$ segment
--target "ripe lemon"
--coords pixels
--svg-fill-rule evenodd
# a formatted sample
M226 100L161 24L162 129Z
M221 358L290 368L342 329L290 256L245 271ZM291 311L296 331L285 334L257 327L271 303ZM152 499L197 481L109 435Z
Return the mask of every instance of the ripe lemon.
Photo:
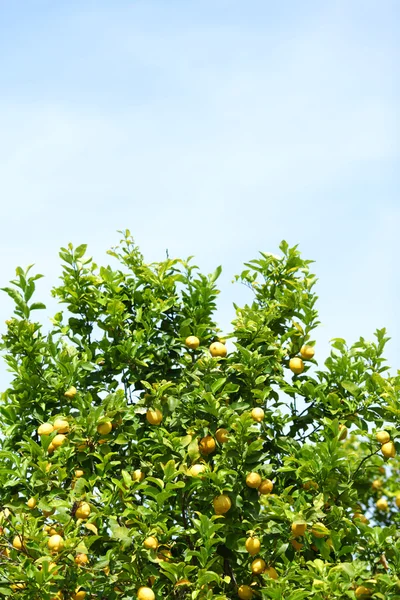
M75 592L72 597L72 600L84 600L84 599L86 596L86 591L82 590L79 590Z
M188 336L185 341L185 345L190 349L195 350L199 347L200 343L200 341L198 337L194 336Z
M321 523L315 523L312 527L311 532L314 537L321 539L329 535L329 531L325 531L326 527Z
M358 520L363 523L366 524L370 523L369 522L369 520L363 513L359 512L355 512L353 516L354 521L355 520Z
M207 455L208 455L214 452L216 448L216 444L215 441L211 435L207 435L200 440L199 445L199 450L202 454Z
M144 540L143 545L146 549L149 549L156 550L158 546L158 539L153 536L149 536Z
M84 476L84 471L80 469L76 469L78 470L75 470L74 474L76 478L80 478L80 477Z
M252 556L256 555L260 550L261 548L261 543L258 537L250 537L246 540L245 545L246 549L248 553Z
M246 485L251 488L256 489L260 487L262 481L261 477L258 473L254 472L250 472L246 477Z
M259 493L263 495L270 494L272 491L274 486L272 481L268 479L264 479L266 480L262 480L260 485L258 488Z
M304 522L293 522L291 528L292 532L295 537L299 537L303 536L307 529L307 524Z
M289 360L289 367L291 371L295 374L300 374L303 372L304 368L304 364L302 359L298 357L294 357Z
M232 505L230 498L230 497L225 494L223 494L218 496L213 499L213 505L215 514L220 515L227 513L230 509Z
M193 477L198 477L203 473L206 471L206 466L203 464L195 464L191 466L188 471L188 474Z
M367 598L372 595L372 589L368 588L364 586L358 586L355 591L355 595L357 599L360 599Z
M64 396L70 399L72 399L77 393L77 391L76 387L72 386L71 387L67 389L67 390L64 394Z
M42 423L37 430L38 435L40 436L45 435L49 435L53 432L54 428L52 424L50 423Z
M222 444L227 442L229 438L229 433L226 429L222 428L220 428L216 431L215 436L218 442Z
M181 579L176 582L175 587L179 586L188 585L192 585L192 583L187 579Z
M55 451L55 447L53 443L51 441L49 445L48 446L47 451L50 455L51 454ZM46 470L46 472L50 470L51 466L51 463L47 463Z
M303 345L300 351L301 358L305 360L311 360L314 356L315 352L314 347L313 347L309 345Z
M68 421L62 418L57 418L54 422L53 426L55 430L59 433L68 433L70 428Z
M384 511L388 510L389 506L388 507L388 502L385 498L381 498L377 500L376 505L377 509L383 511Z
M75 517L78 519L86 519L90 516L91 510L91 505L86 502L81 502L77 509L76 508Z
M219 342L214 342L210 345L209 350L210 352L212 357L226 357L227 353L227 349L225 345L223 343Z
M59 446L63 445L66 440L66 436L63 434L57 434L53 439L50 445L48 446L53 445L55 449L56 448L61 447Z
M55 552L59 552L63 549L64 545L64 541L62 537L58 534L55 534L50 537L47 544L50 550Z
M14 584L10 585L11 590L16 591L22 590L26 588L26 584L24 583L16 583L18 584Z
M146 418L150 425L158 425L162 422L163 416L162 412L158 409L148 409L146 414Z
M13 540L12 544L15 549L20 550L23 548L23 544L24 545L22 536L18 535L14 537Z
M86 565L89 561L89 559L87 555L83 553L78 553L75 557L74 561L76 565L82 566Z
M250 586L246 585L240 585L238 589L238 597L242 600L251 600L253 596L253 592Z
M260 574L266 571L267 566L264 560L260 558L256 558L251 564L251 570L253 574Z
M380 431L376 433L376 439L379 443L384 444L390 441L390 435L388 432L384 431Z
M266 568L265 573L271 578L275 580L279 579L278 578L278 574L274 567L270 566Z
M103 435L108 435L112 430L112 424L111 420L107 420L107 421L100 423L97 426L97 430L98 434Z
M55 523L54 525L55 525L54 527L50 527L49 531L49 535L61 534L62 532L62 528L58 525L60 524Z
M265 414L263 409L259 407L256 407L252 409L251 414L252 419L257 422L260 422L264 420Z
M27 504L28 508L33 509L37 506L37 502L36 498L32 497L27 501Z
M155 600L155 595L151 588L147 587L140 587L137 593L137 599L140 600Z
M132 477L133 481L139 482L143 481L143 480L145 476L143 472L139 469L137 469L132 473Z
M171 562L172 555L171 551L167 548L162 548L157 555L157 558L161 561L167 562Z
M396 451L394 443L391 441L388 442L383 444L381 448L382 453L385 458L392 458L396 455Z
M291 544L295 550L296 551L301 551L303 547L303 544L294 539L290 540L290 542Z

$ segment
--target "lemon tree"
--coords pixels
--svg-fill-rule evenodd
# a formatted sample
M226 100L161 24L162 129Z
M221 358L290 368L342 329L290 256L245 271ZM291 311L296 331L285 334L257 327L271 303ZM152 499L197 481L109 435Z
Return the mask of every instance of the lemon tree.
M334 339L329 357L321 361L313 335L319 324L311 262L302 258L297 248L282 242L279 255L263 253L247 264L236 280L249 288L249 304L235 307L232 331L223 337L215 321L218 269L211 275L203 275L190 260L168 259L148 265L127 231L118 247L109 250L110 265L99 266L87 255L86 245L61 249L61 283L51 291L60 306L50 323L37 321L38 311L46 306L34 298L37 273L17 267L15 280L3 289L15 303L14 315L7 321L1 344L10 383L1 395L0 474L0 597L48 600L119 599L274 599L399 598L400 548L399 533L400 485L398 457L400 430L399 376L390 374L382 353L388 339L384 329L376 331L374 341L359 340L351 346L342 339Z

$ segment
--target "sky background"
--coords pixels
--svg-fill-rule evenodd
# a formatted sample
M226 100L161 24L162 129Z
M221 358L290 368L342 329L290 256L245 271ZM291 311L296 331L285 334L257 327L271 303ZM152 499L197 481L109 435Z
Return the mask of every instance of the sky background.
M399 189L399 42L400 3L396 0L285 0L198 0L76 1L0 0L0 286L6 285L17 267L33 263L46 277L39 285L37 300L45 301L60 272L58 248L69 243L87 243L96 261L111 262L104 252L121 238L117 230L129 228L148 261L164 259L167 248L171 257L195 255L197 264L207 272L222 264L224 271L220 281L219 320L226 331L234 315L231 301L243 303L250 299L246 287L231 284L234 274L260 250L276 253L280 239L299 245L304 256L316 260L321 326L317 333L317 358L325 359L332 336L355 341L361 334L369 339L376 328L386 326L392 338L387 354L393 367L400 368L400 326L398 317L400 212ZM0 296L0 331L12 310L11 301ZM0 384L8 378L3 363L0 367Z

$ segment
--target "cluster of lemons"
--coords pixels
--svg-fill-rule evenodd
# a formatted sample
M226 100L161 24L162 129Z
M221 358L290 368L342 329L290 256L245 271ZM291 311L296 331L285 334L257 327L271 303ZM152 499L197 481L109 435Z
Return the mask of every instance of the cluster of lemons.
M377 441L381 444L381 451L384 457L388 459L392 458L396 455L396 451L394 443L391 439L390 434L386 431L381 431L376 434Z
M48 435L57 432L48 446L48 452L52 453L57 448L63 445L70 430L70 423L63 417L58 417L52 422L43 423L37 430L39 436ZM216 449L216 441L223 444L229 441L229 430L220 427L215 433L215 438L209 434L199 440L199 451L204 456L212 454ZM251 472L246 475L245 482L248 487L257 490L260 495L270 494L275 486L271 480L262 478L258 472ZM304 361L313 359L315 351L311 345L304 345L300 350L300 355L289 359L289 368L296 375L301 374L305 367ZM382 454L388 459L396 455L395 446L386 430L376 433L376 439L381 445ZM262 558L255 558L251 564L251 572L256 575L264 573L273 579L278 579L278 574L273 566L268 566ZM64 546L64 538L53 528L45 526L49 534L48 547L52 553L62 552ZM224 515L231 509L232 503L228 494L223 493L213 499L214 514ZM298 521L292 523L292 532L294 539L290 540L295 549L301 549L302 545L298 540L307 531L307 523ZM251 534L244 543L247 551L252 558L261 551L261 540L257 537ZM225 358L228 353L224 341L215 341L208 347L212 358ZM163 419L162 411L158 408L147 408L146 419L150 425L159 426ZM80 502L74 514L77 519L88 519L91 513L91 505L86 502ZM187 474L192 477L200 477L208 470L205 463L195 463L188 469ZM151 587L141 586L137 592L137 600L155 600L155 595ZM97 432L102 436L108 435L114 427L110 419L103 419L97 426ZM251 600L254 593L252 587L247 585L239 585L238 595L241 600ZM159 544L157 538L152 535L144 539L143 546L150 551L157 551ZM250 413L254 422L261 423L265 417L264 409L255 406ZM188 336L185 341L186 348L197 350L201 343L197 336ZM310 531L314 537L325 537L324 525L316 523ZM86 554L80 553L75 556L75 563L80 566L86 565L89 559ZM24 541L21 536L16 536L13 541L14 548L24 551ZM375 505L379 510L388 510L387 500L380 498ZM134 481L141 482L145 476L138 468L132 475ZM77 590L72 600L83 600L87 594L84 590ZM65 397L72 398L78 393L74 386L65 391ZM26 504L33 510L37 505L37 498L30 498ZM343 424L340 428L340 439L347 437L347 429ZM80 469L76 469L74 482L85 473ZM355 592L357 598L362 596L362 585ZM62 593L60 592L51 600L62 600ZM49 570L54 570L57 565L53 561L49 565ZM400 492L395 502L400 508ZM179 584L190 584L188 580L182 580ZM20 586L26 584L14 584Z
M199 450L201 454L206 456L213 453L216 449L216 440L221 444L226 443L229 439L229 431L224 428L219 428L215 433L215 439L209 434L201 439L199 443ZM268 479L263 479L259 473L255 472L251 472L246 475L245 482L248 487L252 489L256 489L260 495L270 494L273 489L273 482ZM263 573L274 579L278 579L278 574L273 566L268 566L264 560L260 558L255 558L251 564L251 570L253 574L258 575ZM213 506L215 514L220 515L226 514L232 508L232 502L228 494L223 493L217 496L213 500ZM258 554L261 548L261 544L260 539L254 536L250 536L245 543L246 549L252 557ZM211 356L224 358L227 354L226 346L221 342L213 342L209 348ZM241 600L250 600L253 595L253 591L251 587L247 585L240 585L238 589L238 595ZM199 463L191 466L188 471L188 474L193 477L200 477L207 469L205 464ZM255 422L260 423L264 420L265 416L264 410L260 407L254 407L250 413L252 418ZM185 341L187 347L195 351L199 347L200 343L199 339L195 336L190 336ZM147 597L140 600L153 600L153 598Z
M40 425L37 432L40 437L50 435L55 432L57 432L51 441L48 447L48 452L51 453L56 449L63 445L70 430L70 423L63 417L57 417L53 423L47 422ZM61 553L65 547L65 541L62 534L62 530L55 525L45 525L43 531L49 535L47 546L50 552L54 555ZM76 519L85 520L89 518L92 512L91 505L85 501L81 501L76 508L74 515ZM13 538L12 545L17 551L26 552L26 546L27 540L21 535L17 535ZM83 566L87 564L89 560L87 555L83 553L78 553L75 558L75 563L79 566ZM71 600L84 600L87 594L85 590L79 588L71 595ZM30 510L34 510L37 506L38 502L36 497L30 497L27 502L27 506ZM75 387L71 387L65 393L65 397L72 398L76 395L77 391ZM49 561L48 566L48 571L57 574L57 565L54 561ZM11 589L14 591L25 589L26 585L24 582L11 585ZM74 482L85 474L82 469L76 469ZM60 590L51 600L64 600L64 595ZM98 428L109 433L110 429L107 426L104 430L104 423L101 423ZM55 511L50 512L44 510L43 514L47 517Z
M45 525L44 530L50 536L47 543L48 548L53 555L56 555L64 550L64 538L58 533L56 528L51 526ZM12 545L17 551L26 552L26 541L22 535L16 535L13 540ZM84 600L86 596L86 591L78 587L71 596L71 600ZM85 565L88 561L88 557L84 554L78 554L75 558L75 563L80 566ZM57 575L58 566L56 562L49 560L48 563L48 572ZM26 588L26 584L21 582L10 586L13 591L19 591ZM50 600L64 600L64 594L60 591ZM88 511L84 509L84 514L87 514ZM41 563L39 569L43 568ZM89 508L89 515L90 513L90 506Z
M56 524L52 526L46 524L43 529L49 536L47 547L54 556L63 551L65 546L65 541L62 534L62 530ZM85 502L80 502L77 507L75 513L75 519L87 520L91 513L91 507L89 503ZM22 535L16 535L12 541L12 545L17 551L26 552L26 541ZM87 564L89 559L87 555L83 553L78 553L75 558L75 562L79 567ZM78 588L72 596L72 600L83 600L86 596L86 591ZM57 564L54 562L49 562L48 567L48 571L57 574ZM29 509L34 509L37 505L36 498L30 498L27 503ZM62 600L63 596L62 592L58 592L51 600ZM20 586L15 589L24 589L26 584L20 583L13 586ZM44 511L45 516L49 516L49 513ZM79 470L79 473L84 473Z

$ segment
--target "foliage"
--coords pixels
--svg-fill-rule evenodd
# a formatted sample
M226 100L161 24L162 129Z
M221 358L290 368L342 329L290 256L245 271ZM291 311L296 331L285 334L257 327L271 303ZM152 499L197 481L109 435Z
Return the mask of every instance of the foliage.
M390 375L382 354L388 339L384 328L376 332L374 343L362 339L349 347L343 339L334 339L330 357L320 366L315 359L304 360L305 371L295 375L288 366L306 344L313 347L312 335L318 324L311 261L303 260L297 249L281 243L281 256L262 253L235 279L252 289L252 303L236 309L227 357L212 357L208 348L221 334L214 320L219 269L204 277L189 259L147 264L127 231L120 246L109 252L119 266L98 266L86 254L86 246L62 248L62 282L52 292L63 308L54 316L49 333L33 318L45 305L32 301L37 276L18 267L16 280L5 290L15 303L15 311L2 338L2 350L13 380L1 397L0 508L0 596L31 599L82 598L135 599L141 585L152 589L157 599L237 599L239 586L249 586L254 599L294 600L369 597L388 600L400 597L399 487L399 460L384 457L375 432L385 430L399 451L400 377ZM273 482L265 494L245 483L249 472ZM38 427L59 417L68 423L40 437ZM250 536L258 537L262 547L253 557L244 545ZM57 553L48 548L49 535L61 535L64 544ZM230 499L227 512L216 510L221 494ZM187 348L186 337L198 336L199 348ZM263 561L259 573L252 573L251 564L260 557ZM263 420L251 417L256 406L264 410ZM218 429L227 429L227 438L216 433ZM191 466L203 464L196 476Z

